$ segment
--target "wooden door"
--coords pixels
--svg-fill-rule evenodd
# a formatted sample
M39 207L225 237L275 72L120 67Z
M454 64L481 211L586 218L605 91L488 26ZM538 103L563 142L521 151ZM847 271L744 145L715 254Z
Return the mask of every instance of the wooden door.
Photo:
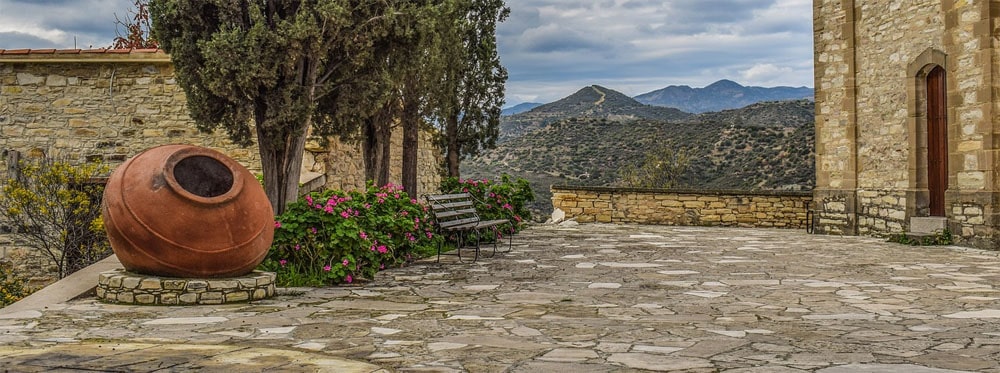
M948 186L948 170L947 121L946 81L945 70L939 66L933 69L927 76L927 106L928 182L930 209L930 216L945 216L945 192Z

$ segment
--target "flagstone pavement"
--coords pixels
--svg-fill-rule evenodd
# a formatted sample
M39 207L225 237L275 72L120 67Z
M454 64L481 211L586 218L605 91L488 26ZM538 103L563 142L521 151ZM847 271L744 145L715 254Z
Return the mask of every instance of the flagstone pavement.
M515 237L513 252L472 263L422 263L383 272L371 282L340 287L279 289L278 297L249 304L185 307L145 307L102 304L89 297L13 314L0 314L0 371L199 371L598 372L632 371L749 372L1000 372L1000 258L996 252L954 247L909 247L874 238L809 235L801 231L570 223L534 226Z

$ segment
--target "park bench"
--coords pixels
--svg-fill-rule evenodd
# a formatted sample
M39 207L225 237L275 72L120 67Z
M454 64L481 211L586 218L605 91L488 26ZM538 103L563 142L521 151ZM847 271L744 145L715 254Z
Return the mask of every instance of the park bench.
M461 252L463 248L474 248L475 252L473 262L477 261L480 255L480 248L484 232L492 232L495 238L493 242L493 251L490 257L497 253L498 245L501 240L498 234L500 227L506 225L510 226L507 250L502 252L509 252L512 246L513 224L510 220L505 219L489 220L481 220L475 207L476 199L469 193L425 195L438 233L444 236L446 241L453 237L456 247L454 255L457 255L460 262L462 261ZM438 263L442 254L443 241L438 245ZM476 245L467 245L473 237Z

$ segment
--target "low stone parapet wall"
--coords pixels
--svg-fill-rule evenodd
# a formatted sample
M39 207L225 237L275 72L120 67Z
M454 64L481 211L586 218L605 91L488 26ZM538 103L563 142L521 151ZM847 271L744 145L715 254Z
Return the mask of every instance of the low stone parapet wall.
M552 186L552 203L557 215L565 214L565 219L573 219L579 222L596 222L700 226L769 227L803 229L807 227L810 217L809 210L813 199L811 191L728 191L618 188L608 187Z

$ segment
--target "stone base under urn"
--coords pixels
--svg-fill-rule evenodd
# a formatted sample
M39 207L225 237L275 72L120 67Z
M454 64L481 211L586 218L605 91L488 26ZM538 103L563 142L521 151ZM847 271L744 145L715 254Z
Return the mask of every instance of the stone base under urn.
M264 299L273 296L275 292L275 273L271 272L254 271L246 275L237 277L196 279L188 278L176 278L129 273L122 268L101 273L96 291L97 299L109 303L145 305L205 305L244 302Z

